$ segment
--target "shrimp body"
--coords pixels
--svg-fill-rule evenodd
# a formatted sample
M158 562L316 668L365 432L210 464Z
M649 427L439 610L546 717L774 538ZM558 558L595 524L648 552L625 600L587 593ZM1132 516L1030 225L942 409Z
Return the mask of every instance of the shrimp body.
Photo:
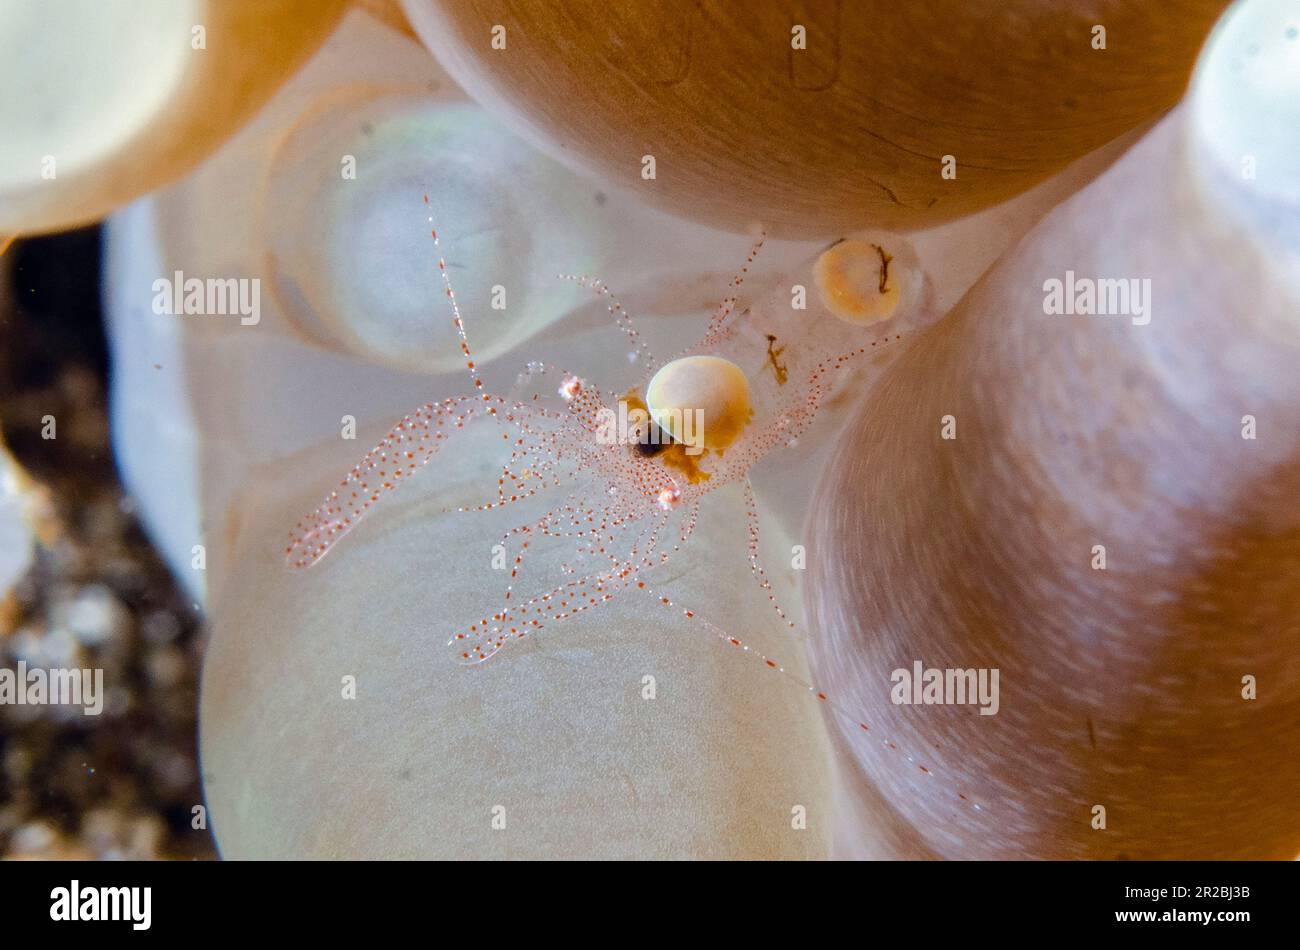
M425 404L405 415L292 532L285 556L291 567L306 568L317 562L386 495L414 476L456 431L485 416L500 424L511 451L498 477L496 497L467 510L488 510L521 502L548 488L569 487L561 502L541 516L508 530L501 540L512 556L509 581L499 606L449 638L461 662L480 663L511 642L604 603L627 587L647 588L643 573L667 561L692 535L703 498L726 485L742 482L751 519L750 560L756 576L771 598L770 585L757 561L758 529L749 471L770 453L794 443L813 421L825 396L848 364L901 338L901 332L881 332L835 319L826 306L844 291L796 306L778 302L739 311L737 294L763 242L757 240L700 340L663 368L668 375L676 363L720 367L742 378L744 418L728 420L725 447L713 448L706 433L712 406L695 406L703 435L697 443L655 420L644 398L660 365L620 304L596 278L561 275L607 298L609 313L633 344L644 375L618 397L604 394L580 375L536 362L527 365L508 398L483 390L435 230L431 230L444 291L475 393ZM572 546L575 558L563 566L568 579L522 600L514 591L527 555L541 539L561 539ZM918 281L912 280L900 315L914 322L922 308ZM912 262L909 250L893 237L889 261ZM896 301L903 266L894 264L888 291ZM879 293L885 294L887 271L879 271Z
M759 561L759 517L748 473L765 457L793 445L812 423L827 395L851 365L866 364L928 317L928 291L910 248L898 237L883 236L874 242L859 242L879 265L866 288L824 287L825 278L807 266L807 285L817 286L819 295L806 294L802 308L784 290L761 305L738 310L738 293L763 241L757 240L700 340L664 366L670 398L674 363L708 356L743 373L743 382L723 379L721 392L732 393L725 439L691 438L688 425L661 424L645 400L660 365L604 282L585 276L561 275L605 297L610 314L632 343L643 375L619 394L605 394L581 375L537 362L528 363L509 396L485 392L473 360L460 312L439 247L438 267L474 393L425 404L405 415L292 532L285 553L289 566L306 569L324 557L381 499L411 479L456 432L476 420L494 420L510 450L497 480L495 497L460 511L485 511L517 504L545 493L555 493L555 505L502 534L510 577L498 603L447 640L457 661L481 663L511 644L631 592L641 591L707 628L724 643L791 677L825 704L829 697L776 661L653 589L646 575L669 560L691 537L706 496L738 482L745 496L750 570L780 619L793 628ZM572 554L552 583L525 597L515 593L529 555L542 543L565 544ZM849 319L837 314L849 292L889 295L890 301L869 299ZM865 325L857 314L872 307L889 311L879 325ZM686 387L693 393L716 391L707 386ZM711 405L699 409L707 426ZM853 250L837 244L827 254Z

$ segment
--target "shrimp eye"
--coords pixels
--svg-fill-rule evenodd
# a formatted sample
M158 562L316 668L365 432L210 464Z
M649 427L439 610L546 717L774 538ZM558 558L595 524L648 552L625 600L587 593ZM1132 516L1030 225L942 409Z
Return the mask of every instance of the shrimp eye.
M892 256L881 246L867 241L852 239L842 241L822 253L814 264L814 279L823 303L835 316L849 323L866 325L892 317L898 303L900 284Z
M647 438L637 440L633 442L634 452L643 457L654 457L666 449L671 441L666 434L659 431L657 427L650 423Z
M652 377L646 392L646 402L653 422L686 448L689 453L698 454L706 449L720 452L733 443L748 423L752 413L748 381L742 370L734 363L721 357L698 355L677 359L665 365Z

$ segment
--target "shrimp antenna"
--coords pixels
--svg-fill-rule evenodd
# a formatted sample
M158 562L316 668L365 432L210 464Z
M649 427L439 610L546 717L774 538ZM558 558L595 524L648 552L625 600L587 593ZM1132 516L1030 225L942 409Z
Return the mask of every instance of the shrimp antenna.
M724 297L709 324L705 334L705 339L709 339L720 330L725 322L733 312L738 299L737 293L757 256L765 242L766 236L765 231L760 231L744 263L734 276L729 286L728 296Z
M659 364L653 353L641 337L629 313L603 280L584 275L562 274L556 274L559 279L573 282L591 290L608 299L607 310L614 319L616 324L628 336L635 348L634 357L641 360L646 371L652 372Z
M453 320L453 324L458 336L461 351L466 360L466 366L475 387L478 391L483 392L483 384L474 361L454 290L452 286L436 228L431 226L430 232L437 255L437 262L446 297L450 304ZM430 206L429 196L425 194L423 199L425 206ZM495 407L488 409L490 414L495 415ZM427 220L432 226L433 220L431 213ZM483 398L486 402L490 397L484 392Z

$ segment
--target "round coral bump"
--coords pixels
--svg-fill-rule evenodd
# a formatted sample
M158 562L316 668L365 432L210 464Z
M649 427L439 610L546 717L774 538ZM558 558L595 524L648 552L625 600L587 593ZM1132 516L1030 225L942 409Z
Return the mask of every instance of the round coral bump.
M896 310L900 294L900 282L897 266L887 248L872 242L854 239L842 241L825 251L814 264L814 279L823 304L836 316L847 322L865 325L888 319Z
M4 147L0 151L0 234L51 232L92 221L133 199L180 177L213 152L254 116L266 101L324 41L349 6L344 0L139 0L124 5L77 0L51 4L33 0L6 0L0 7L0 128L4 128Z
M721 357L698 355L674 360L658 370L648 386L646 402L657 425L690 451L710 450L720 452L732 444L746 426L752 414L748 381L744 373L735 363Z
M882 0L767 0L761 3L705 3L683 0L619 4L614 16L605 0L552 0L546 3L403 0L412 27L465 90L555 157L629 186L664 210L739 232L761 219L772 235L817 237L869 227L909 231L962 217L1024 191L1084 155L1165 112L1182 96L1198 49L1227 0L1184 0L1177 4L1103 0L1005 0L996 4L948 0L919 4ZM640 159L648 152L656 159L657 179L642 179ZM507 52L488 42L494 25L506 30Z

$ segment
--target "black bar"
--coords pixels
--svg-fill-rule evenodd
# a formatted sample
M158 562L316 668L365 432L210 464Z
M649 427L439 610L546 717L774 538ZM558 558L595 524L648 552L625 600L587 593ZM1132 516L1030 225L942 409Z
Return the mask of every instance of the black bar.
M352 932L373 936L378 928L400 932L414 925L435 941L440 920L454 927L533 920L538 937L560 925L590 931L611 914L609 936L629 938L644 927L661 933L673 919L711 918L711 928L768 919L797 927L806 937L870 941L902 924L923 943L935 936L993 936L1168 935L1180 940L1200 932L1221 943L1248 934L1295 932L1298 867L1293 863L1177 863L1169 862L1049 863L677 864L553 865L543 868L511 864L213 862L92 864L0 863L0 898L6 935L28 933L89 937L260 935L285 926L299 939L318 934L334 941ZM136 930L132 921L51 920L57 887L70 890L75 879L84 904L88 888L149 888L149 929Z

